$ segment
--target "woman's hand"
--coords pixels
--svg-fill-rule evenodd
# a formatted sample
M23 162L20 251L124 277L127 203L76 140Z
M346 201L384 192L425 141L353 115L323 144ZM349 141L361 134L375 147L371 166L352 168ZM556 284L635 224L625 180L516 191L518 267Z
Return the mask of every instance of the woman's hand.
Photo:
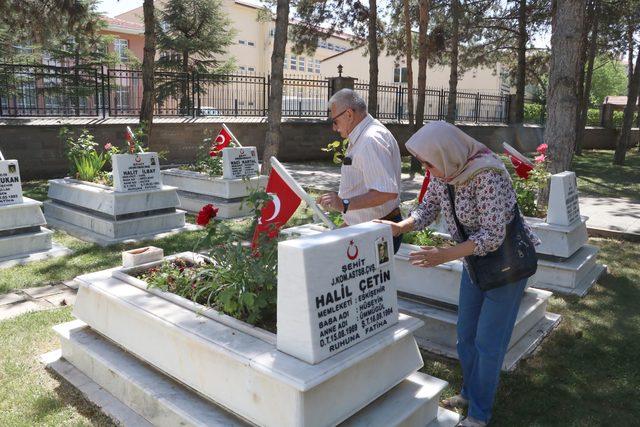
M402 223L396 223L391 221L385 220L375 219L377 220L373 220L373 222L384 224L391 226L392 233L394 237L399 235L403 233L403 228L401 224Z
M448 256L446 250L441 248L428 246L422 246L420 250L409 253L409 260L412 265L423 267L434 267L444 263L450 261Z

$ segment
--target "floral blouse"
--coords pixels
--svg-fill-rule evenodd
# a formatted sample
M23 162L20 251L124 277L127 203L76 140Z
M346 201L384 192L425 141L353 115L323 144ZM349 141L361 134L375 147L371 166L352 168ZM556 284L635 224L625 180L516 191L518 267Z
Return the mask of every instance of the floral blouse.
M516 198L510 177L504 172L494 169L486 169L480 171L466 182L455 187L455 205L457 216L469 239L475 243L474 255L483 256L490 252L494 251L503 243L506 232L506 225L513 221ZM432 177L422 203L413 209L410 215L414 218L416 230L424 229L434 221L442 211L449 231L455 242L463 242L462 237L458 235L456 224L453 216L446 183L442 179ZM525 229L531 240L536 246L541 242L525 222Z

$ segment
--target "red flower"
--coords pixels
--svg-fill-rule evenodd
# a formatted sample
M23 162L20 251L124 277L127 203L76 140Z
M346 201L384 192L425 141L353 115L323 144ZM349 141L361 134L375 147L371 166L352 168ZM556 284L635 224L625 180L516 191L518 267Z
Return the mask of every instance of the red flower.
M104 149L108 151L109 150L112 148L112 144L110 143L108 143L104 145Z
M540 154L540 155L535 157L534 159L535 163L544 163L546 160L546 156L544 154Z
M201 226L205 226L209 223L212 218L215 218L218 212L218 208L216 208L211 204L206 204L200 211L196 219L196 223Z
M209 152L210 157L217 157L219 153L219 152L214 149Z
M544 143L542 144L541 144L537 147L536 151L542 155L546 155L547 147L548 149L548 144Z

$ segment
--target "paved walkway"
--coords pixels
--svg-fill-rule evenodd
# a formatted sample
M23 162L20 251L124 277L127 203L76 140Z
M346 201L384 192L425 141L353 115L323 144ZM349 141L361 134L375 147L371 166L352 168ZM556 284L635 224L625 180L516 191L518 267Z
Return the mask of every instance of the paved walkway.
M11 293L0 295L0 321L8 319L29 312L39 311L51 309L74 304L78 285L72 281L62 283L20 290Z
M588 216L587 227L591 236L612 237L636 241L640 241L640 200L634 200L627 198L601 198L580 196L580 214ZM288 163L284 165L296 180L305 188L323 191L337 191L340 177L340 168L325 164L312 165L300 163ZM401 200L406 201L415 199L419 193L424 175L416 175L413 179L407 174L402 174L403 186Z

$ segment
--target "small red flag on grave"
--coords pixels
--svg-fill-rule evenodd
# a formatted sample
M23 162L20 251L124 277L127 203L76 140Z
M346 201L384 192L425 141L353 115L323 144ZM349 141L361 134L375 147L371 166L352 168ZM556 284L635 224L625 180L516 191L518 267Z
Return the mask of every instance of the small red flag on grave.
M129 146L129 151L132 155L133 154L135 149L135 143L136 141L135 136L133 132L129 126L128 127L127 125L126 130L125 138Z
M231 135L224 126L223 126L219 133L215 139L212 147L214 151L220 151L224 148L228 147L233 139Z
M279 230L293 215L301 202L301 198L296 193L277 172L273 167L272 167L266 188L266 192L271 196L271 200L266 203L262 209L254 234L251 247L256 248L259 237L261 233L266 233L269 238L273 238L277 236Z
M427 191L428 186L430 182L430 171L426 169L425 174L425 175L419 195L418 200L418 204L422 203L425 195Z
M503 146L505 150L505 153L509 158L511 162L515 169L516 174L521 178L525 179L529 179L529 174L534 168L534 164L527 158L515 149L505 142Z

